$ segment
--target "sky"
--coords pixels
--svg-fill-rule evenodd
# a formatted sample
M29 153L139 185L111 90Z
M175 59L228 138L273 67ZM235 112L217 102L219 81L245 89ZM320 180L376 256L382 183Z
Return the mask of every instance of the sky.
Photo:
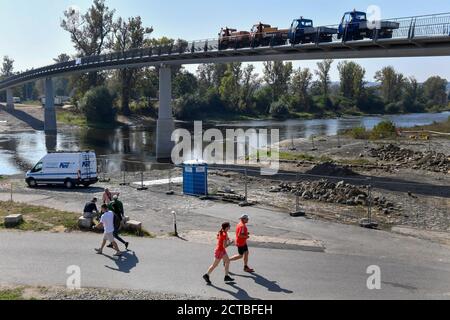
M189 40L196 40L216 37L221 27L227 26L242 30L249 30L253 24L260 21L282 28L288 28L293 19L302 16L314 19L316 25L337 24L345 11L355 9L365 11L371 4L381 7L382 18L403 17L446 12L450 12L450 0L382 0L378 1L352 0L329 1L321 0L310 1L292 0L190 0L106 0L107 6L116 9L116 17L128 17L140 15L145 25L154 27L153 37L164 36ZM75 54L68 32L63 31L60 25L64 10L74 4L84 13L90 6L93 0L0 0L0 56L8 55L15 60L15 71L39 67L53 63L52 59L62 53ZM425 81L429 76L439 75L450 80L450 57L432 57L430 58L407 58L354 60L366 68L366 81L373 81L374 73L384 66L391 65L407 76L414 76L420 81ZM314 70L316 61L294 62L294 67L308 67ZM331 75L333 81L338 81L337 63L335 63ZM189 66L188 71L195 71L196 66ZM256 64L257 71L261 71L261 64Z

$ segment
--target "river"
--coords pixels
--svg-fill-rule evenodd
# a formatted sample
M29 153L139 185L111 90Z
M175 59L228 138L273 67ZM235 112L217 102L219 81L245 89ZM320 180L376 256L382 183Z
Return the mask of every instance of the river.
M22 173L25 169L30 167L40 160L48 151L54 149L62 151L95 150L99 156L104 155L113 160L112 163L115 169L120 168L125 160L130 161L153 161L155 157L155 126L151 127L125 127L107 130L95 129L76 129L60 131L57 136L48 136L43 132L17 132L0 134L0 175L9 175ZM241 121L222 123L210 123L204 125L204 129L216 127L223 132L227 129L236 129L241 128L245 130L250 128L261 129L279 129L281 140L296 138L308 138L312 136L336 135L339 130L360 126L370 129L385 119L392 120L398 127L409 127L446 121L450 116L450 112L437 113L379 116L352 117L333 119L296 120L278 121ZM192 131L193 123L178 123L176 128L184 128Z

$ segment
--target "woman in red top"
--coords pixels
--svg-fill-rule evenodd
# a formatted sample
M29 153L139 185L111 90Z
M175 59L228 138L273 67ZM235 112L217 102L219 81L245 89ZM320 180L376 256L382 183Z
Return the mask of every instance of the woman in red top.
M230 260L227 253L226 248L232 244L228 236L228 232L231 227L230 223L226 223L222 224L222 228L217 235L218 243L215 250L215 261L208 270L208 272L203 277L207 284L211 284L210 277L212 273L218 266L223 259L225 268L225 275L224 282L233 282L234 280L229 276L229 272Z

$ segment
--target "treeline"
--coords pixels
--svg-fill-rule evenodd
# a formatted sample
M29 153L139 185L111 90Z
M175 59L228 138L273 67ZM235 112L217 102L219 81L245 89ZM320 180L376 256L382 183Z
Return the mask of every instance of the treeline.
M182 120L209 118L235 118L242 117L265 118L279 118L311 116L321 117L347 114L356 115L371 113L407 113L433 111L440 111L448 108L447 80L434 75L421 85L414 77L408 78L391 67L385 67L375 74L376 84L366 82L366 71L362 66L352 61L344 61L337 63L340 79L339 83L332 83L330 77L333 60L325 60L317 63L317 69L302 68L294 69L292 62L265 62L261 75L256 73L254 65L237 63L200 65L195 75L180 67L172 70L174 107L175 116ZM96 72L55 79L55 95L71 96L74 104L85 114L89 122L112 121L117 112L127 115L138 114L157 116L159 81L159 68L143 68ZM61 53L54 62L64 62L77 57L97 55L110 51L125 51L137 48L174 43L181 40L165 38L156 39L151 37L154 27L146 27L139 16L126 19L115 17L116 12L107 7L104 0L94 0L92 5L83 15L72 8L65 11L61 26L70 36L77 54L71 57ZM34 99L43 94L43 86L41 81L16 89L15 96ZM13 61L5 56L0 75L7 76L13 74Z

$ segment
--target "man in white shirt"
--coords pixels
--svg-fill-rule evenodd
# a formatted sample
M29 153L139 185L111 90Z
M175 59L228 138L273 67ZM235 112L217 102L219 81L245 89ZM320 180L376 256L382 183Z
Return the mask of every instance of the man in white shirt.
M100 221L98 225L94 227L95 229L100 228L102 225L104 230L104 235L102 244L100 249L94 249L99 255L103 254L103 250L107 242L109 242L112 244L113 248L116 252L115 256L121 256L122 253L120 252L117 244L114 239L114 213L108 210L108 206L104 204L101 208L102 215Z

